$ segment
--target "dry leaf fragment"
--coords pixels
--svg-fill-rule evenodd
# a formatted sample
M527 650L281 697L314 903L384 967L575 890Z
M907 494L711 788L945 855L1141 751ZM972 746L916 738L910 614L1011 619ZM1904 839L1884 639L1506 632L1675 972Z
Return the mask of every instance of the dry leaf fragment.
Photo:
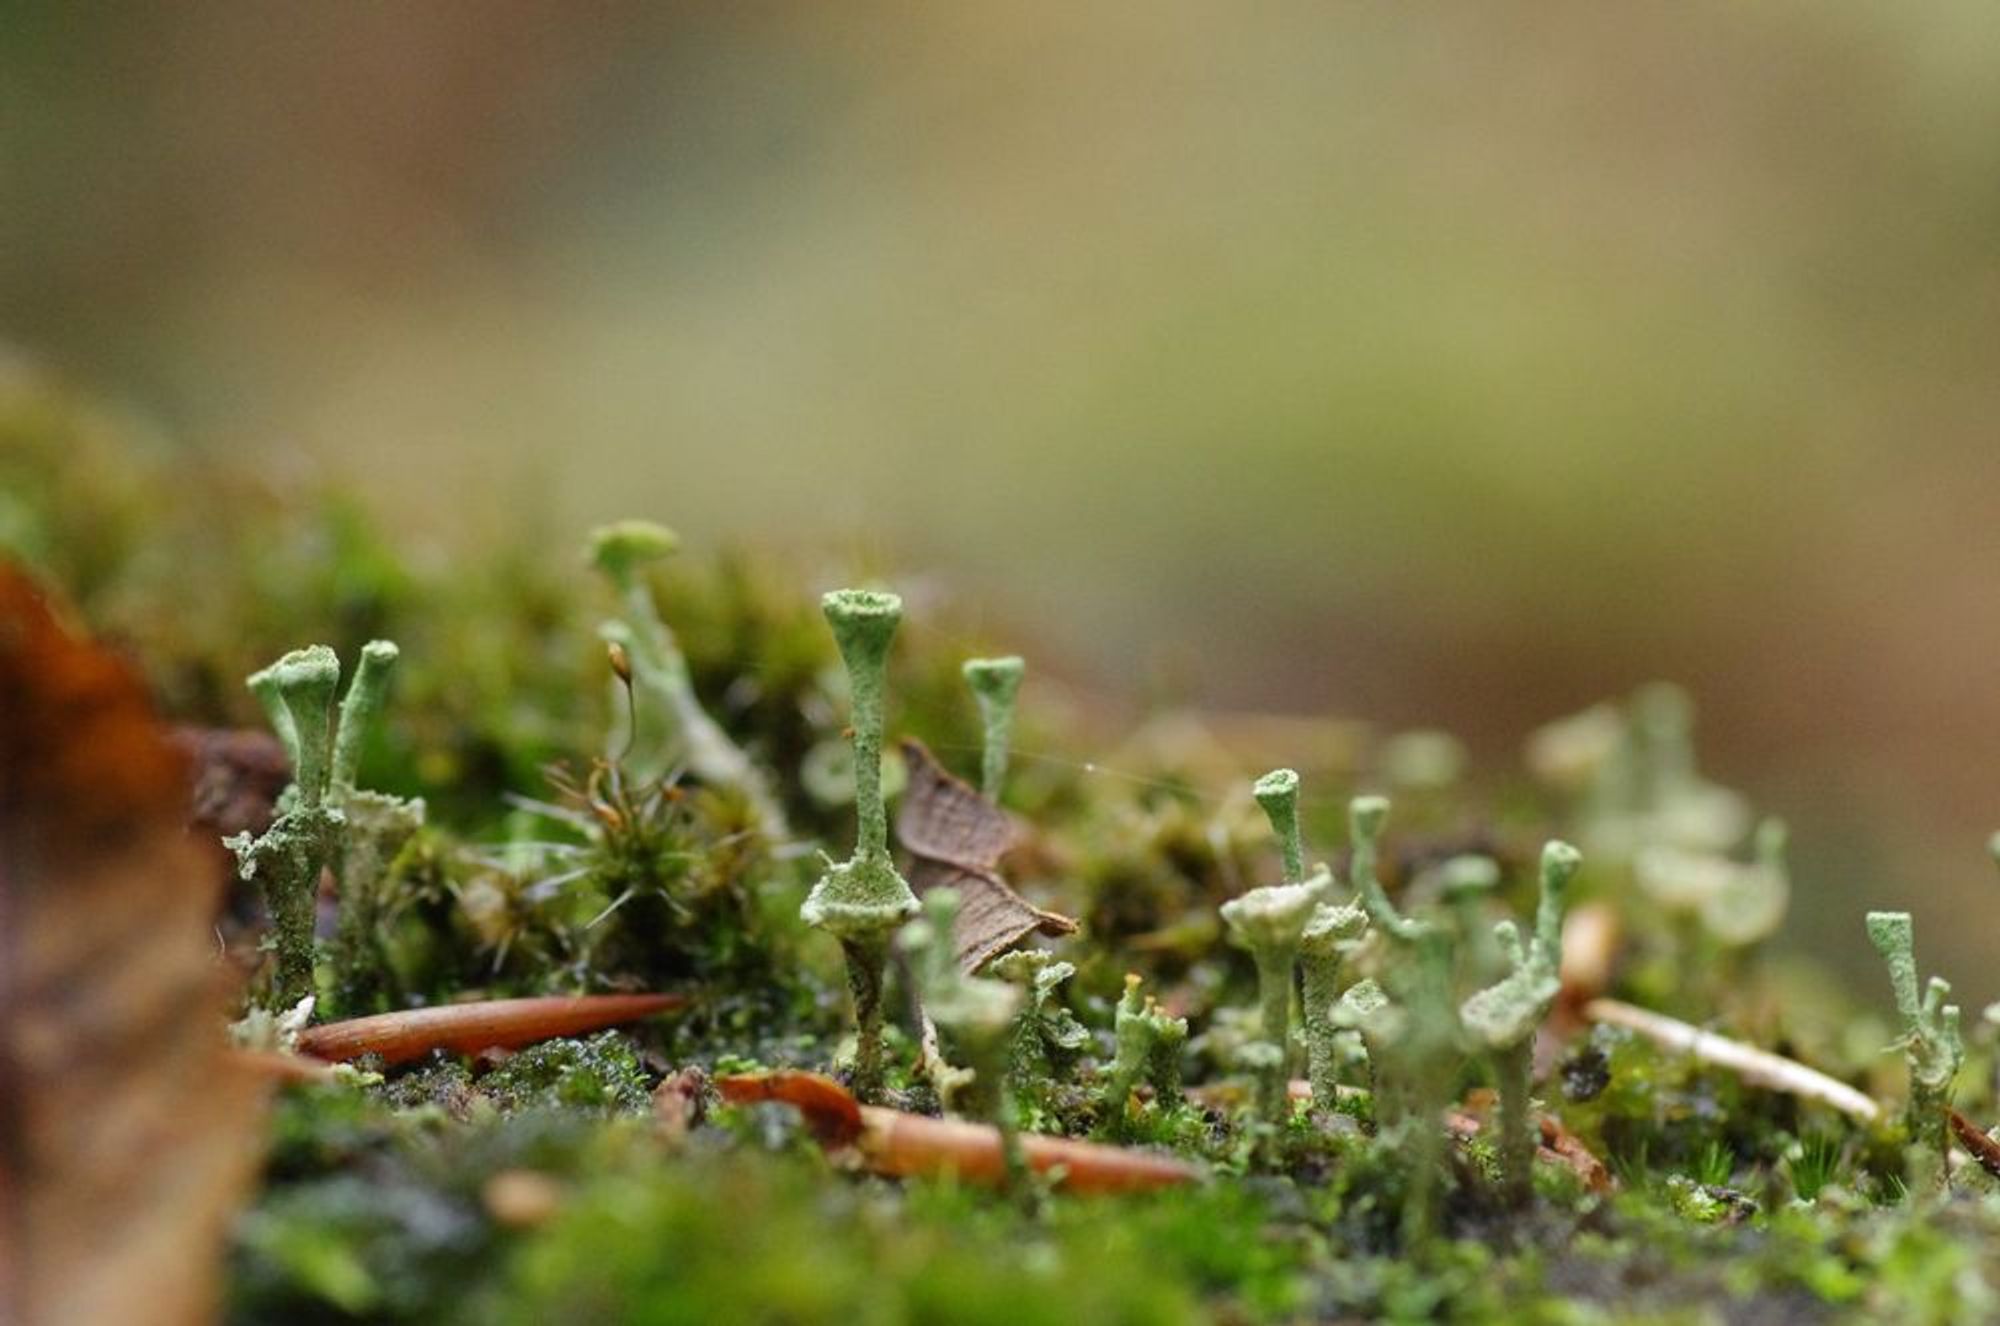
M262 1080L230 1059L222 1034L228 1005L227 973L215 960L211 923L222 884L202 846L186 834L187 770L130 669L61 624L41 594L17 571L0 565L0 1131L0 1319L20 1323L201 1322L216 1310L218 1253L229 1221L248 1187L262 1147Z
M1005 813L973 788L944 769L921 742L905 738L902 747L908 780L896 823L897 838L914 859L907 879L919 896L946 886L959 892L960 908L953 925L954 948L961 967L969 973L1036 930L1053 937L1074 932L1078 924L1071 918L1036 908L1012 889L998 873L998 863L1016 840L1016 829Z
M724 1098L734 1103L778 1101L798 1107L816 1136L827 1146L849 1148L875 1173L898 1177L950 1176L985 1187L1000 1187L1005 1179L1005 1164L998 1130L986 1124L939 1119L858 1103L838 1082L803 1071L719 1078L715 1084ZM1160 1154L1036 1134L1022 1134L1020 1141L1028 1167L1038 1173L1058 1172L1060 1185L1067 1191L1097 1193L1144 1191L1199 1181L1203 1171L1188 1162Z
M2000 1177L2000 1143L1991 1137L1964 1114L1953 1108L1946 1111L1950 1127L1959 1142L1982 1168L1995 1177Z
M556 1037L575 1035L631 1021L686 1004L686 996L670 994L623 994L591 996L557 996L468 1002L356 1018L308 1028L298 1037L300 1053L334 1063L378 1054L386 1065L414 1060L438 1048L469 1055L493 1048L513 1049Z

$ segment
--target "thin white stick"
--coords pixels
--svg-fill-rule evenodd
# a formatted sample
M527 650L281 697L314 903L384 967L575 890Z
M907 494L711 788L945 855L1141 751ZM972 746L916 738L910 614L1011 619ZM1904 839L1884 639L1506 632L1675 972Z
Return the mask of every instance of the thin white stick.
M1876 1101L1850 1086L1793 1060L1699 1028L1691 1024L1614 999L1597 998L1585 1005L1583 1013L1591 1021L1609 1023L1636 1032L1666 1049L1690 1054L1703 1062L1731 1070L1752 1085L1797 1095L1826 1104L1862 1122L1874 1122L1882 1111Z

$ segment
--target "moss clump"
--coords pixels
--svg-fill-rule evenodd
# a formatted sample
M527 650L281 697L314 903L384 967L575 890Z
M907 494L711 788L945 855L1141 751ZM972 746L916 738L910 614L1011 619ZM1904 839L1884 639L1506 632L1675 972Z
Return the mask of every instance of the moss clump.
M602 1115L645 1112L649 1104L648 1079L629 1040L620 1032L606 1031L585 1039L556 1039L538 1044L513 1054L502 1065L478 1080L478 1090L504 1114L532 1110L569 1110Z

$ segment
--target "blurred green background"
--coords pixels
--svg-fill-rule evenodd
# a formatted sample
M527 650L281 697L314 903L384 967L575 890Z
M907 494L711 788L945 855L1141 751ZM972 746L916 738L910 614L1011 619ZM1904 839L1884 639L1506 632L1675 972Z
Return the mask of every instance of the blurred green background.
M962 602L1033 633L1044 665L1128 695L1166 678L1209 703L1448 726L1504 767L1534 723L1660 675L1695 691L1711 770L1795 822L1799 885L1791 942L1855 961L1861 904L1913 906L1922 946L1977 1002L2000 994L1989 943L2000 901L1984 838L1999 823L2000 5L1926 4L1187 5L0 5L0 337L156 421L178 445L280 474L316 470L358 480L402 529L446 549L525 521L562 534L623 513L667 519L697 546L750 542L927 568Z

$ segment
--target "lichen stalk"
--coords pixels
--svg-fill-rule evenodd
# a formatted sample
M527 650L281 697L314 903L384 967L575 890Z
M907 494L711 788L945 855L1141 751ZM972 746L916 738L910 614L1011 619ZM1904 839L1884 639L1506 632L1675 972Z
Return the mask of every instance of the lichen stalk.
M821 604L849 674L853 705L851 726L854 741L857 844L848 861L830 862L801 908L801 919L836 936L842 944L855 1003L857 1037L853 1082L857 1096L872 1101L882 1086L882 987L885 980L889 937L920 909L917 899L891 862L887 848L887 820L881 792L880 765L883 734L883 696L889 648L901 615L901 600L892 594L842 589L825 595Z
M1907 1130L1913 1149L1929 1158L1933 1188L1947 1184L1950 1140L1947 1112L1951 1104L1953 1082L1963 1059L1959 1007L1945 1002L1951 987L1943 978L1933 977L1919 994L1912 921L1908 912L1870 912L1865 919L1868 936L1887 966L1896 1003L1906 1027L1902 1043L1909 1069L1910 1091L1907 1113Z
M998 801L1008 767L1017 695L1025 673L1025 662L1018 655L968 660L963 666L962 674L973 691L981 713L983 732L981 776L981 791L989 800Z
M1304 856L1302 834L1298 816L1299 776L1293 769L1281 768L1266 773L1253 784L1253 795L1265 813L1281 844L1284 866L1284 883L1301 883L1304 878Z

